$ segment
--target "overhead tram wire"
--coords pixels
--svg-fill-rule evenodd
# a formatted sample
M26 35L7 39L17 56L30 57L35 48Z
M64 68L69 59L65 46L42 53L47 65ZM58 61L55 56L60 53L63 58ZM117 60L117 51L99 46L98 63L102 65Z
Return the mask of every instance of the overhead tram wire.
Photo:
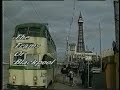
M38 13L35 7L31 1L31 4L33 8L33 9L35 12L35 13L39 20L40 22L40 18Z
M17 23L16 22L12 20L7 16L6 17L7 19L14 27ZM3 25L5 22L3 18L3 20ZM5 11L4 13L4 18L5 16Z
M36 7L31 1L31 4L33 8L33 10L34 10L36 15L40 23L42 23L40 21L42 21L40 17L39 18L40 14L39 16L38 12L35 7ZM49 28L50 25L47 24L49 23L43 23ZM44 22L44 19L43 20Z
M68 48L70 36L70 33L72 26L74 18L75 8L76 10L75 5L75 0L74 0L73 5L73 9L72 18L70 23L70 27L68 32L67 41L67 48Z
M68 34L66 40L67 38L66 42L67 40L67 46L66 50L67 54L66 52L67 58L67 59L69 62L68 58L69 60L68 53L68 49L70 36L70 33L72 26L74 18L75 8L76 10L75 5L75 0L74 0L73 5L73 10L72 17L69 28Z
M31 3L31 7L32 5L34 12L35 10L35 13L39 20L40 20L39 15L37 11L32 2ZM13 20L9 19L8 15L7 18L11 23L12 21L13 26L14 25L18 24L15 22L17 22L14 18L14 23ZM5 15L5 10L3 10L4 12L4 17Z
M18 24L18 20L14 19L16 18L12 19L6 15L9 15L7 14L6 14L6 10L8 9L4 10L3 9L4 16L6 16L8 21L10 21L14 26ZM17 4L17 6L18 6L18 5ZM13 22L13 20L14 20L14 21Z
M75 12L76 8L75 7L76 2L75 1L77 0L74 0L73 5L73 9L72 18L70 24L70 28L68 34L68 41L69 43L70 33L71 29L73 24Z
M6 10L2 10L4 11L1 13L3 13L3 17L4 17L6 16L7 20L13 24L14 25L16 25L16 21L15 23L16 19L13 23L13 19L12 21L8 16L7 17ZM4 22L4 18L3 19Z

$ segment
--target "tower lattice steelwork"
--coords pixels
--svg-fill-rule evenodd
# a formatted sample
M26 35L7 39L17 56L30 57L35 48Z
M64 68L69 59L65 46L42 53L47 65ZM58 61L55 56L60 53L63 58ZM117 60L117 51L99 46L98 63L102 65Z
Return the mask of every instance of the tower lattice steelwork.
M83 32L83 20L81 12L80 13L78 21L78 37L77 48L77 52L80 52L78 53L83 52L85 51L84 39Z

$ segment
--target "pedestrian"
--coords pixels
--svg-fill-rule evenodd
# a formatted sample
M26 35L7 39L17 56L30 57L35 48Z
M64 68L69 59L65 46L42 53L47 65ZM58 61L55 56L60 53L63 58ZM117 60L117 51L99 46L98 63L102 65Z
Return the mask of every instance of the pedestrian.
M92 88L92 84L93 74L91 68L92 70L93 65L91 64L90 65L89 77L89 88Z
M68 66L66 69L67 76L69 74L71 67L69 63Z
M118 53L119 49L118 51L117 45L115 41L114 40L112 44L113 48L114 54Z
M66 69L67 80L69 83L69 74L71 67L69 63Z
M71 86L73 86L75 84L73 78L74 80L74 74L73 69L70 69L69 76L70 87Z
M92 80L93 74L92 76L92 71L90 71L89 74L89 88L92 88Z
M81 73L81 74L82 86L85 87L85 70L83 69Z
M61 72L63 77L63 83L67 82L66 81L67 74L66 76L67 72L66 74L66 65L64 65L62 69L61 68Z
M85 74L84 72L85 76L85 86L83 87L88 87L88 65L86 63L85 70Z
M76 72L78 71L77 67L74 67L75 76L77 76L78 73Z

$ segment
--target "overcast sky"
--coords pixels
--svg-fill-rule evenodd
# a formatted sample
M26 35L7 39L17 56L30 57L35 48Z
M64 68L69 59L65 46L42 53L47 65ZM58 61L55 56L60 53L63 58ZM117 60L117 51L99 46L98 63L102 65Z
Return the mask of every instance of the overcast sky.
M4 1L3 4L3 43L4 49L3 53L5 62L8 58L10 50L11 40L14 33L15 29L14 29L17 24L34 22L41 23L48 23L49 25L49 30L53 39L55 42L57 49L58 58L59 60L63 60L66 48L66 37L68 34L69 29L70 31L70 42L75 43L77 42L77 37L78 27L77 20L79 16L80 10L82 13L82 14L84 21L84 34L85 46L86 44L91 51L93 47L95 52L99 52L99 20L101 24L102 36L102 50L109 49L107 48L112 48L112 42L115 38L115 34L114 17L114 13L113 0L99 1L79 1L75 0L75 10L73 9L74 5L74 0L66 0L62 1ZM70 28L70 23L72 19L73 16L73 21L71 29ZM74 16L73 14L74 12Z

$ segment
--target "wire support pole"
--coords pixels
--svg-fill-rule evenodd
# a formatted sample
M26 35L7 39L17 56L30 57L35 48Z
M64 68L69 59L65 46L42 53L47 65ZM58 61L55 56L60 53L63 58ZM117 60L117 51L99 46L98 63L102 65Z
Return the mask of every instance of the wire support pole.
M101 48L101 30L100 21L99 24L99 31L100 39L99 37L100 41L100 55L101 67L101 71L102 69L102 55L101 51L102 53Z

